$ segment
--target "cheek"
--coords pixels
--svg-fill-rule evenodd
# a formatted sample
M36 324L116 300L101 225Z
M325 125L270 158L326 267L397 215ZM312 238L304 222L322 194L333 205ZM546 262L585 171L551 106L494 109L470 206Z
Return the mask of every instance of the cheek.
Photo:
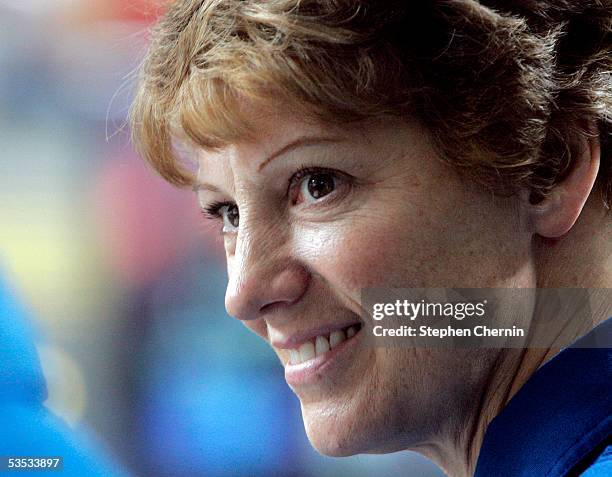
M360 218L332 224L321 224L315 229L302 230L295 236L300 237L296 247L300 255L331 285L358 293L362 288L373 287L425 287L425 269L433 267L432 261L439 255L444 246L444 241L423 216L408 216L404 215L392 220L388 217L370 217L360 214ZM399 217L392 213L390 217Z
M390 251L397 249L397 242L393 237L381 233L370 225L362 226L355 224L350 225L336 224L326 224L320 228L303 231L295 235L300 237L296 244L295 249L313 269L327 281L329 285L338 286L345 290L366 287L384 283L393 262Z
M397 230L371 227L356 227L347 231L339 237L335 253L331 253L324 265L327 270L329 276L335 276L345 288L356 291L362 288L382 286L391 287L403 287L418 286L412 282L416 277L411 273L409 264L413 261L414 248L410 242L404 234L398 234Z
M327 224L300 234L297 251L313 269L324 278L330 286L357 296L364 287L408 288L480 286L501 283L515 276L517 264L508 261L510 256L518 260L518 254L504 254L500 252L499 241L487 236L486 229L454 218L433 217L415 211L411 216L409 212L393 221L373 220L355 220L350 223ZM491 247L496 244L497 250Z

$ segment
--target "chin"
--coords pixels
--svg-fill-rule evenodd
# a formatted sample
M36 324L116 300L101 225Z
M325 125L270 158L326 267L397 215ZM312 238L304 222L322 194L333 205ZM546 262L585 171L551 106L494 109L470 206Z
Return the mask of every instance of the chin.
M320 454L331 457L345 457L368 452L362 449L354 441L356 436L350 436L336 430L322 429L316 426L312 426L305 423L306 432L311 445Z
M352 403L350 399L341 399L342 403L331 400L335 402L301 403L302 416L306 433L309 440L314 449L321 454L332 457L343 457L365 452L359 441L363 438L363 433L359 429L354 414L350 409Z
M349 428L348 432L343 432L336 428L320 427L314 424L310 424L305 420L306 432L311 445L320 454L331 457L345 457L360 454L385 454L400 451L409 448L409 443L400 444L399 439L395 439L392 432L387 433L383 430L376 432L370 430Z
M311 405L306 407L302 404L302 415L307 436L314 449L321 454L330 457L344 457L358 454L371 453L391 452L402 449L391 448L389 440L393 433L375 420L371 414L360 412L350 412L351 403L347 402L340 406L320 407L315 408Z

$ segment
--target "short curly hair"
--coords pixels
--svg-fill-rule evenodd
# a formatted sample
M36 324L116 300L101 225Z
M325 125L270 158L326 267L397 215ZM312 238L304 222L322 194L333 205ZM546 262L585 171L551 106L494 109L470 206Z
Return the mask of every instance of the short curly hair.
M609 209L612 191L612 0L438 0L411 2L396 0L179 0L170 4L153 30L150 47L141 68L137 90L130 114L133 139L139 153L166 179L179 187L192 184L192 175L176 156L175 140L179 134L203 148L217 148L249 134L253 127L241 116L237 101L246 99L257 104L285 104L314 119L337 122L361 120L375 116L416 117L429 129L442 158L500 194L528 190L536 203L570 171L584 137L597 137L603 149L597 187Z

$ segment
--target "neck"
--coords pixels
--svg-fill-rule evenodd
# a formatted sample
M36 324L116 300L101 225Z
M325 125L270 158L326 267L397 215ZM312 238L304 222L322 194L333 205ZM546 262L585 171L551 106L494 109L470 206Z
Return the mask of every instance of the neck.
M490 423L499 413L516 392L527 380L537 368L531 359L527 360L527 350L517 349L501 349L491 358L492 354L487 354L486 358L491 360L489 368L493 371L484 378L479 398L475 400L475 406L467 412L463 418L458 419L458 424L438 438L414 449L436 463L450 477L471 477L474 473L480 449L482 445L487 427ZM526 372L530 367L532 372Z
M610 293L592 295L592 320L586 320L577 327L562 320L557 336L564 336L564 341L554 342L547 348L507 349L493 350L488 375L482 381L479 403L465 413L465 417L457 419L458 424L444 436L414 449L438 464L451 477L471 477L474 473L478 457L487 427L513 397L540 367L557 354L567 343L568 334L574 340L585 334L610 315ZM532 250L535 285L539 288L572 288L603 289L612 287L612 226L611 213L602 208L600 200L591 198L587 203L580 218L569 233L557 239L547 239L537 236L533 237Z

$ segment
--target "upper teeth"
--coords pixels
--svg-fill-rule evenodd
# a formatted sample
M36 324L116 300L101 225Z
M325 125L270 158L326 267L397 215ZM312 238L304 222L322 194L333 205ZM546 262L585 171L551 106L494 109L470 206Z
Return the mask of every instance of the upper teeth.
M356 334L357 330L355 326L350 326L346 331L342 330L333 331L328 335L322 335L318 336L312 341L308 341L300 345L298 349L290 349L289 352L290 364L294 365L303 363L323 354L337 346L348 338L350 338Z

